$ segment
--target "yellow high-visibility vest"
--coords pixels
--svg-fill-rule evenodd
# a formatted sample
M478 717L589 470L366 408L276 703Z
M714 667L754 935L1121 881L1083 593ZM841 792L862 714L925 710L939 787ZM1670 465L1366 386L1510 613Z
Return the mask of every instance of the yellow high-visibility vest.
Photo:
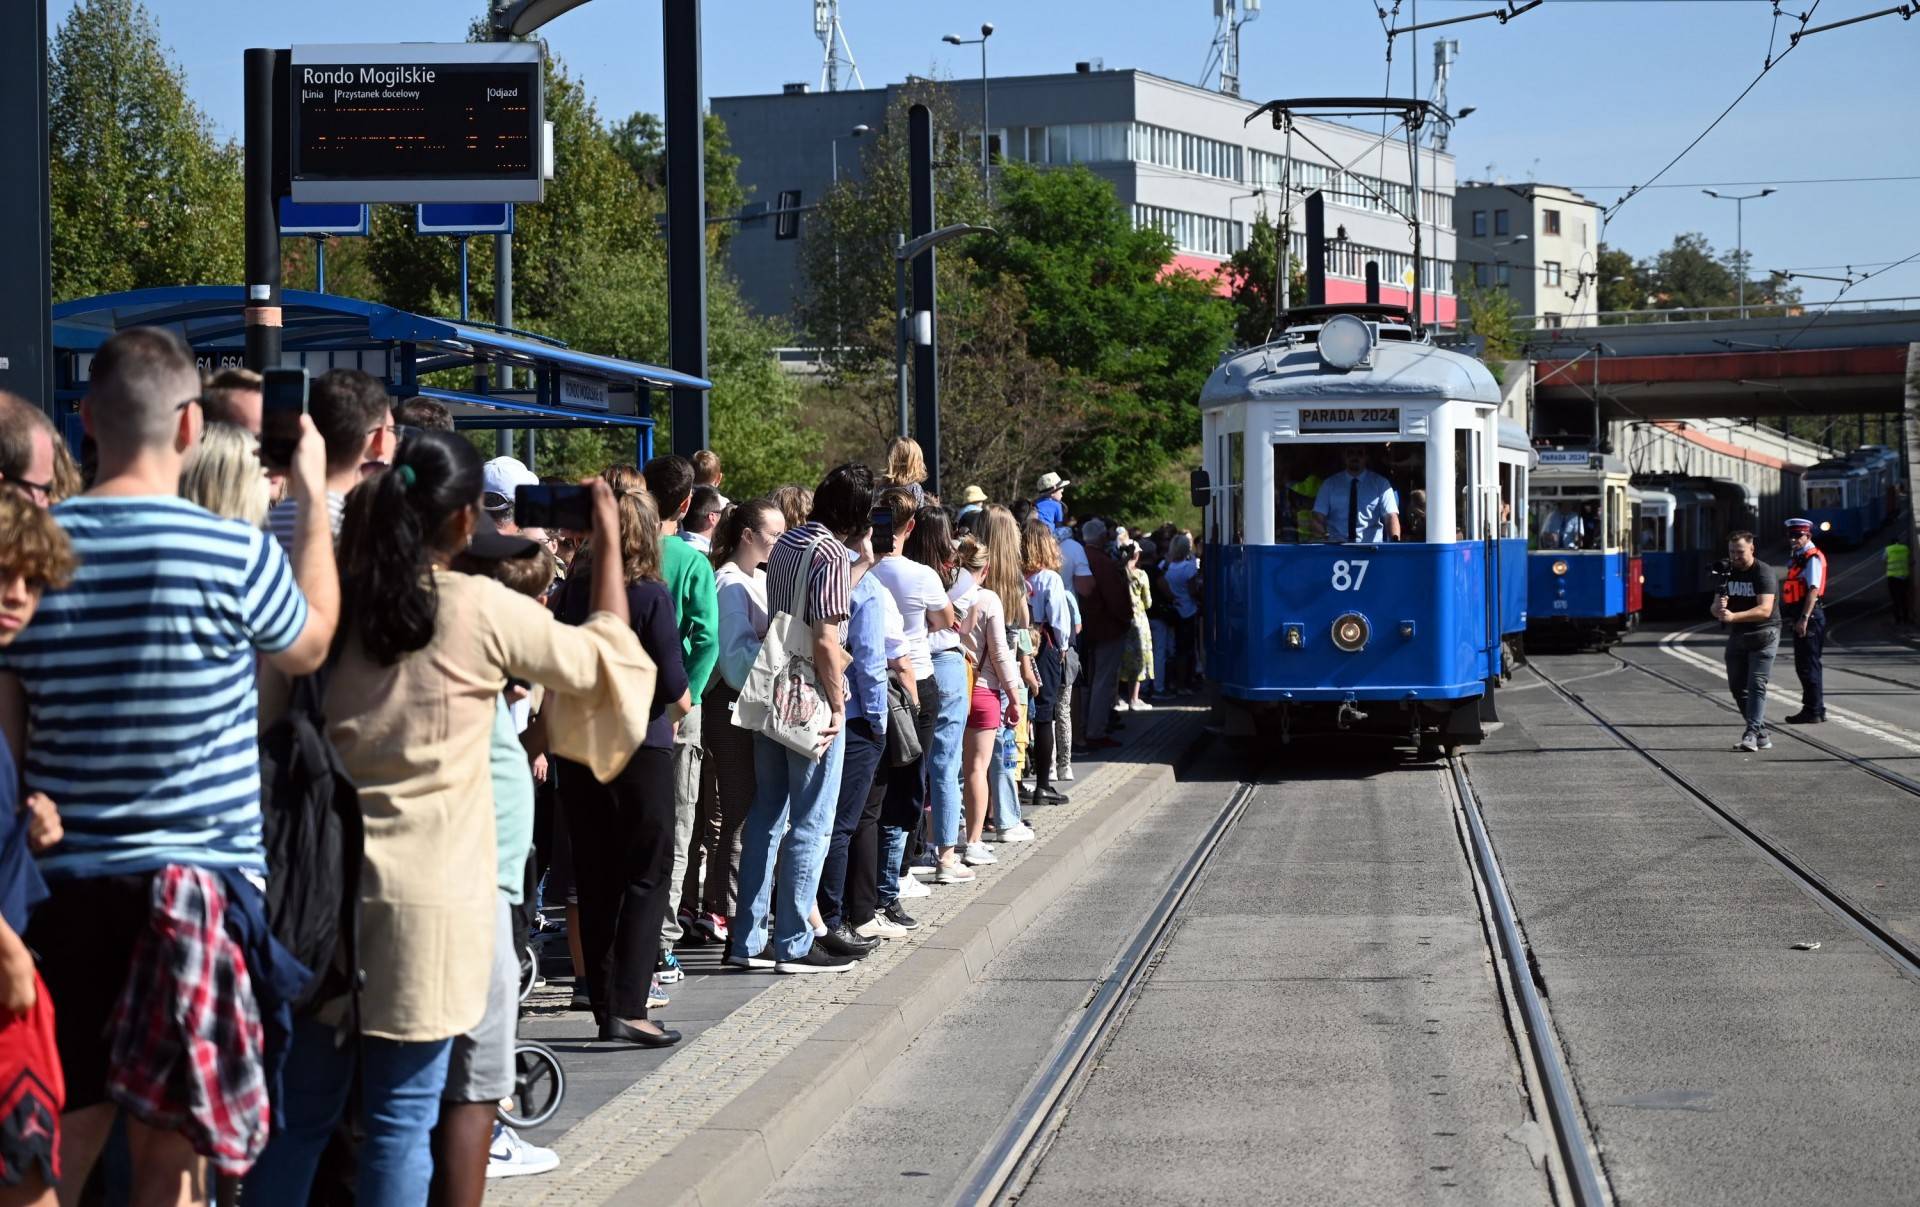
M1904 579L1911 577L1911 551L1908 545L1903 542L1888 543L1885 550L1886 577Z

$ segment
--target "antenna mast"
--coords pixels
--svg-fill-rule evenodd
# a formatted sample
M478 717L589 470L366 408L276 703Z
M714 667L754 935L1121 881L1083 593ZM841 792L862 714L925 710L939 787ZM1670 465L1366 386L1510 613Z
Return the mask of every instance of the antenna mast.
M1240 30L1243 25L1257 18L1260 12L1261 0L1213 0L1216 30L1200 81L1201 88L1209 86L1218 70L1217 89L1225 95L1240 96Z
M814 0L814 31L823 48L823 55L820 87L823 91L836 92L842 89L841 68L843 64L856 87L864 89L865 85L845 34L839 11L839 0Z
M1434 45L1434 77L1429 99L1433 105L1436 117L1430 140L1431 147L1436 153L1447 154L1452 123L1448 116L1451 112L1448 101L1447 89L1451 68L1459 54L1459 41L1452 39L1437 39Z

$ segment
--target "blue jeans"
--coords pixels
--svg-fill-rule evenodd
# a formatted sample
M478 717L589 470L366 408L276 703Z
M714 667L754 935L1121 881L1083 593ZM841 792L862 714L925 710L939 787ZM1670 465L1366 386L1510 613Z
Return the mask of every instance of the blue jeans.
M761 735L754 735L756 797L742 827L742 850L737 911L731 925L731 944L736 955L757 956L770 945L764 923L771 902L775 911L772 944L776 960L801 959L811 948L814 937L810 920L836 811L845 741L844 731L818 760L809 759Z
M1765 710L1770 677L1777 652L1780 630L1774 627L1751 631L1731 631L1727 640L1725 656L1729 689L1744 719L1748 732L1763 732L1765 727Z
M933 660L939 698L931 746L924 761L927 767L934 843L942 848L959 844L962 809L960 774L963 734L969 705L965 659L958 650L935 653Z
M905 873L904 862L911 831L904 828L883 824L881 831L880 867L877 884L877 895L881 913L899 900L899 880Z
M416 1207L426 1201L433 1167L429 1138L440 1111L452 1041L400 1042L368 1037L349 1037L343 1047L335 1047L336 1029L310 1020L297 1022L284 1074L283 1109L285 1120L245 1179L245 1196L249 1202L280 1204L305 1203L325 1146L343 1117L358 1064L362 1089L361 1111L366 1137L359 1150L356 1190L361 1207Z
M1013 726L1003 725L998 734L989 773L989 785L992 807L993 823L996 829L1007 830L1022 824L1018 800L1018 793L1012 764L1017 753Z

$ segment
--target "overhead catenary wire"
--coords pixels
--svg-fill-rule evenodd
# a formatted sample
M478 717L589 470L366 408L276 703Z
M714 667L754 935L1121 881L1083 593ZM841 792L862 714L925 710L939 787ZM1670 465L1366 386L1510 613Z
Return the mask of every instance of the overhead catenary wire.
M1866 273L1842 285L1835 295L1822 306L1820 311L1780 346L1782 350L1788 349L1813 327L1823 320L1836 304L1851 290L1859 284L1897 268L1920 259L1920 250L1907 256Z

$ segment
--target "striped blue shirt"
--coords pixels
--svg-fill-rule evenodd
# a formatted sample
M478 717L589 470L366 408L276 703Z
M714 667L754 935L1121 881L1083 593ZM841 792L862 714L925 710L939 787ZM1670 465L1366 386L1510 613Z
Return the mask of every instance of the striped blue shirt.
M52 798L60 810L66 838L40 861L48 880L145 872L173 863L263 872L255 653L289 648L305 626L308 610L285 553L267 534L175 498L80 498L62 502L51 511L71 539L81 564L69 588L47 592L33 623L0 656L0 667L19 676L30 704L24 782Z

